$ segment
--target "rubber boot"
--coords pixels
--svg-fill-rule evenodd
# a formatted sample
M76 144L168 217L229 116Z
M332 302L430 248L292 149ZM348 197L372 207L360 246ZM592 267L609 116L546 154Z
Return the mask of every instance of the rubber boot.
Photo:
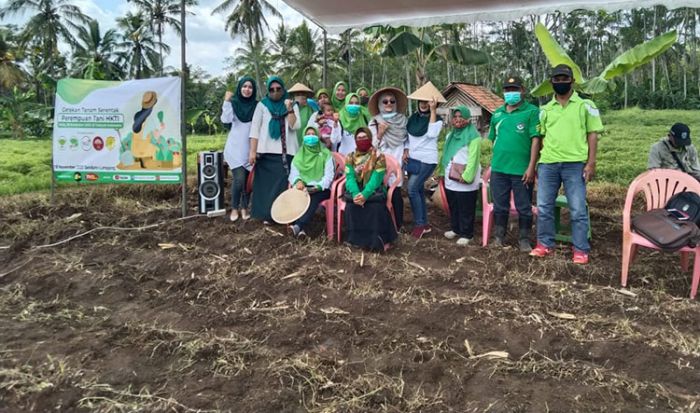
M525 252L529 253L532 249L530 242L530 238L532 223L532 218L522 218L522 216L519 220L519 249L521 252Z
M505 242L505 238L507 230L508 216L504 216L494 215L494 236L493 245L499 247L503 247Z

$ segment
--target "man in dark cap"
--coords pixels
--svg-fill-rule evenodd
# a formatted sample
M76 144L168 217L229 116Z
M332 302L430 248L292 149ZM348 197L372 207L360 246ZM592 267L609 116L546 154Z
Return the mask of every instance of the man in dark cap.
M658 168L679 170L689 174L700 181L700 165L696 148L692 145L690 135L690 130L688 126L682 123L676 123L671 128L668 135L652 146L649 154L648 163L648 169L654 169Z
M491 118L488 138L494 143L491 169L490 186L494 204L494 245L503 246L507 230L511 204L511 192L519 217L519 249L524 252L531 252L530 236L533 219L532 208L532 197L536 166L540 150L539 127L539 109L525 100L525 89L521 77L511 76L505 79L503 86L505 104L497 109Z
M554 212L556 199L562 184L567 198L571 221L573 245L573 263L586 265L589 261L590 244L588 238L589 221L586 200L586 185L595 175L597 141L598 135L603 129L599 111L592 101L581 97L574 89L575 77L571 67L562 64L554 67L549 78L555 95L550 102L540 108L540 132L543 147L539 158L537 202L538 208L537 245L530 254L537 257L544 257L551 253L555 245L555 231Z

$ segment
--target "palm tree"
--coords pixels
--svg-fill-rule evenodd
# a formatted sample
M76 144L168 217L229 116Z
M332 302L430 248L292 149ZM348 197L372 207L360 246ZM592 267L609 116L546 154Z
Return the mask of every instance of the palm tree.
M250 47L260 42L263 32L263 27L269 27L268 23L264 16L265 11L273 16L281 17L279 11L272 6L267 0L225 0L213 10L211 14L221 14L226 13L233 8L232 12L227 16L225 28L230 33L233 39L244 34L247 38L247 42ZM261 87L260 62L256 61L254 63L257 84ZM258 93L260 94L264 88L258 87Z
M0 89L9 89L21 83L25 77L25 73L18 64L19 59L16 46L12 40L12 33L4 29L0 29Z
M310 86L312 79L316 80L320 78L320 72L322 65L322 54L320 48L317 46L319 42L319 36L317 32L312 32L309 28L304 20L301 25L295 28L292 32L291 39L292 49L291 68L293 68L291 78Z
M243 47L237 48L235 52L235 57L227 59L228 67L241 74L248 74L260 70L261 74L267 76L272 75L273 65L273 56L264 41L264 39L252 45L248 44Z
M166 27L172 28L178 36L182 36L182 29L180 21L180 16L181 12L180 5L180 0L126 0L136 4L140 11L145 13L149 17L152 31L158 38L158 43L162 46L163 42L162 38L165 31ZM163 46L159 48L159 72L162 76L163 70ZM198 4L198 0L185 0L185 6L193 6Z
M294 53L293 49L292 38L293 30L289 30L288 26L282 21L274 32L274 39L270 45L270 50L272 51L272 55L278 66L280 75L286 78L290 77L292 73L292 61Z
M134 13L129 12L126 16L117 19L117 27L123 31L120 35L121 42L116 45L121 50L120 54L120 58L128 67L128 76L138 79L150 76L158 66L159 61L157 48L161 48L167 53L169 53L170 47L155 40L154 35L149 29L147 22L146 17L142 12Z
M116 62L118 55L116 51L119 38L116 30L111 29L103 34L100 31L99 23L95 20L91 20L86 27L80 27L78 31L76 45L73 58L74 70L80 76L86 79L113 80L121 78L123 73L122 69Z
M0 9L0 19L24 14L28 12L36 12L30 18L22 32L22 37L27 42L34 39L40 46L44 60L48 60L53 56L58 55L58 44L60 39L71 45L76 42L71 31L77 30L80 23L88 23L89 19L77 6L70 4L70 0L9 0L6 6Z

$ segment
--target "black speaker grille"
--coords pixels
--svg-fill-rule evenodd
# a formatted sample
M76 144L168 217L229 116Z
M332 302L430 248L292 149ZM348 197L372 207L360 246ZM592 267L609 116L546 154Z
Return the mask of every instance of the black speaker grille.
M220 190L219 186L216 182L210 181L206 181L201 184L200 188L200 192L202 196L206 199L215 199L218 195Z

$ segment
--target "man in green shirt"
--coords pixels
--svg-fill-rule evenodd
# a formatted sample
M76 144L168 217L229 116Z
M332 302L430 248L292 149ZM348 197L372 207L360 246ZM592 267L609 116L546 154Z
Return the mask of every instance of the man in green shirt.
M590 245L588 239L589 221L586 206L586 183L592 179L595 173L598 132L603 132L603 127L598 109L592 101L580 97L574 90L573 85L575 80L572 69L568 65L560 64L553 69L550 80L556 96L548 103L540 108L540 134L543 140L538 169L538 181L537 202L538 208L537 245L531 252L531 256L542 257L548 255L553 251L555 240L554 208L559 189L563 185L569 208L573 242L573 262L579 264L587 264L589 260Z
M530 235L533 220L532 207L532 198L535 170L540 148L540 143L538 127L539 123L539 108L524 100L525 90L521 78L513 76L506 79L503 85L505 104L495 111L490 122L489 138L493 143L493 154L491 168L490 187L494 205L494 245L503 246L509 218L512 192L515 206L519 215L519 249L524 252L531 252Z

